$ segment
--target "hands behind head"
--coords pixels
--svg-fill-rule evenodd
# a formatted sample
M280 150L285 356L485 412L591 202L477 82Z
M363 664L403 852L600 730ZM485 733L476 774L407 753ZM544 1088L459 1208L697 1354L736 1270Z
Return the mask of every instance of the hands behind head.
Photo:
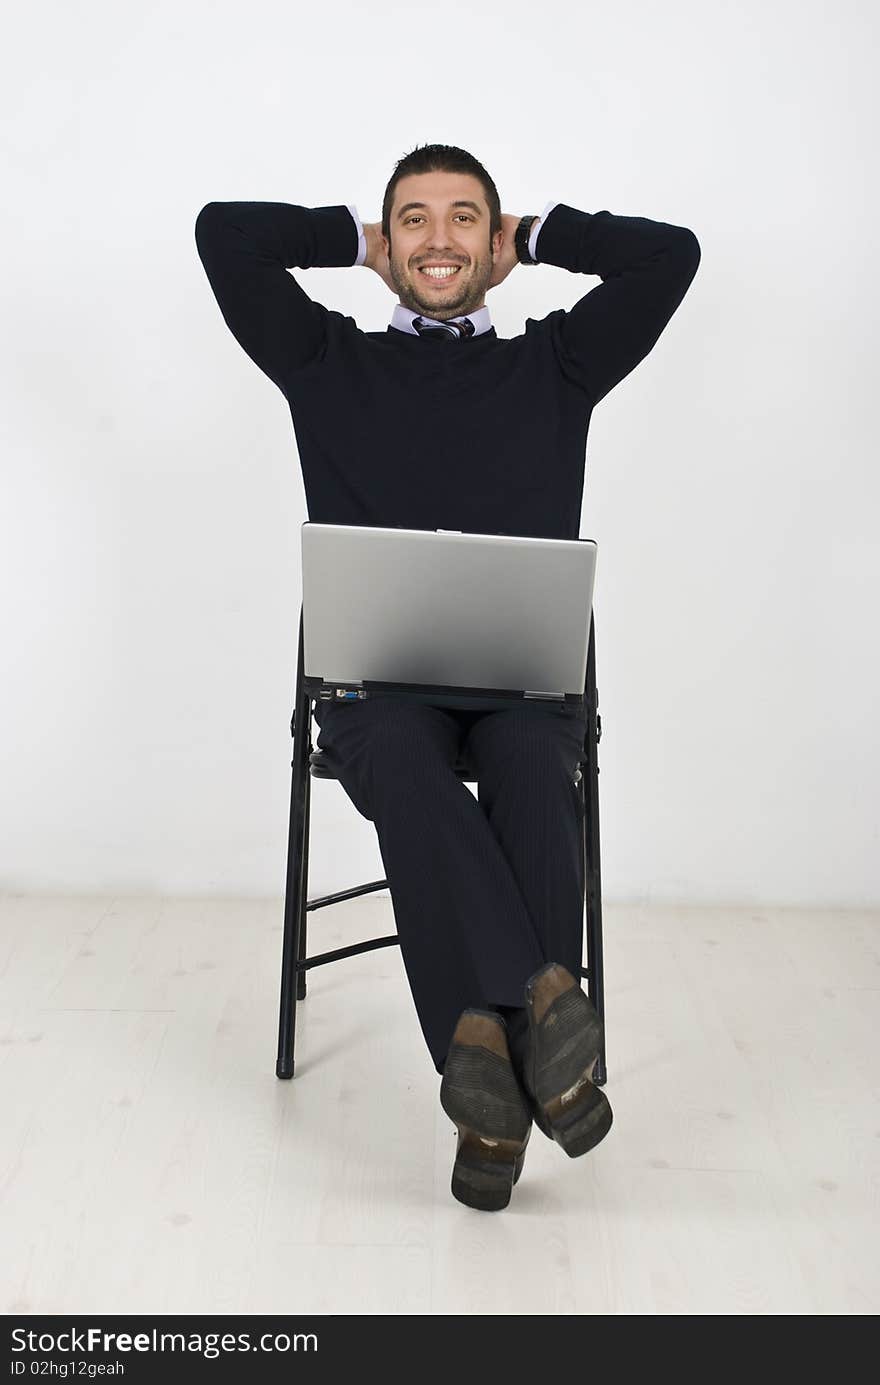
M495 256L493 269L487 287L487 291L499 285L508 275L518 262L514 244L514 237L520 219L517 215L501 213L503 237L500 250Z
M364 223L364 230L366 242L366 254L364 265L374 270L390 290L397 296L397 290L390 276L388 258L386 254L382 238L381 223Z

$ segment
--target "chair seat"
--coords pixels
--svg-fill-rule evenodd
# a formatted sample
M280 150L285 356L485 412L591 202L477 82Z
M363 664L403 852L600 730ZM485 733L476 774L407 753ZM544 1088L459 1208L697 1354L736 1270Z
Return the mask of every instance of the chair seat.
M336 779L337 775L328 760L326 752L319 750L313 750L309 756L309 771L312 776L317 778ZM462 782L477 783L477 776L472 767L460 756L454 766L455 772Z
M326 752L319 750L313 750L309 756L309 771L312 776L317 778L336 779L337 776L328 760ZM462 782L471 783L478 783L478 777L473 768L463 757L459 756L454 766L455 772ZM581 768L576 768L573 783L578 784L582 778Z

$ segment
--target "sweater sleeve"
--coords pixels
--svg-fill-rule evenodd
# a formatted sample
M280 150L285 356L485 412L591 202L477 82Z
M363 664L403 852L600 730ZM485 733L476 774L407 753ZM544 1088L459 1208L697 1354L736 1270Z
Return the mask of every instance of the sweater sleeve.
M603 282L582 297L569 312L561 312L555 340L563 369L597 403L649 353L685 295L702 258L699 243L691 229L642 218L614 215L605 209L590 215L559 202L544 217L537 240L538 260L579 273L598 275Z
M312 208L273 202L212 202L202 208L195 222L196 247L225 322L246 353L286 395L291 372L320 356L326 344L328 310L307 295L287 268L352 266L361 255L357 219L347 205Z

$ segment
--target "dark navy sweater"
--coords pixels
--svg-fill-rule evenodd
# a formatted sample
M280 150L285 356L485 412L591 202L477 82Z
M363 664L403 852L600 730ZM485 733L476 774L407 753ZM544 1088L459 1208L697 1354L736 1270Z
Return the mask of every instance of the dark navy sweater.
M528 318L522 335L500 339L494 328L459 342L397 330L362 331L353 319L313 301L287 269L354 265L358 252L357 226L347 205L312 208L272 202L211 202L201 210L195 224L196 247L225 321L245 352L275 382L289 403L301 462L309 518L316 522L563 538L579 537L587 432L593 407L648 354L682 300L700 264L700 246L692 230L642 218L583 212L558 202L542 224L537 243L538 261L602 279L569 310L556 310L539 320Z

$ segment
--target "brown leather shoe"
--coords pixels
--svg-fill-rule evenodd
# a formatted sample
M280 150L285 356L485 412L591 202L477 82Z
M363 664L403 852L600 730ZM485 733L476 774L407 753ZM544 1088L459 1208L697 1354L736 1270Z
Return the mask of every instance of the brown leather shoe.
M549 962L526 982L525 995L529 1026L529 1036L523 1060L522 1075L533 1118L543 1133L557 1142L571 1158L582 1155L599 1143L610 1130L613 1117L607 1097L591 1080L601 1048L603 1027L592 1003L572 974L559 963Z
M452 1195L465 1204L480 1210L502 1210L510 1200L511 1192L522 1171L525 1151L531 1132L531 1117L511 1064L504 1021L497 1013L469 1008L459 1017L445 1062L439 1097L444 1111L458 1128L458 1142L451 1183Z

